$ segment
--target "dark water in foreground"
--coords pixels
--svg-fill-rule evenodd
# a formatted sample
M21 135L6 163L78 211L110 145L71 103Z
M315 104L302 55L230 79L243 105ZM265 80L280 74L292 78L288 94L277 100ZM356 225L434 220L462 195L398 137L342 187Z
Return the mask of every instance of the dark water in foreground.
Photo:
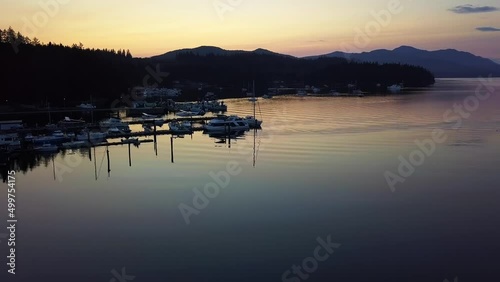
M132 166L128 166L128 146L109 147L111 171L108 177L105 147L98 148L90 161L87 152L67 152L44 160L26 173L17 171L17 247L16 276L7 275L7 241L0 237L0 281L350 281L454 281L498 281L500 260L500 173L500 103L498 78L489 84L492 95L484 87L479 94L485 100L476 99L475 89L482 84L476 79L438 80L434 87L415 91L408 95L356 98L279 97L271 100L261 100L257 112L264 119L263 129L225 143L197 132L193 136L174 140L175 162L171 163L170 136L158 136L157 156L152 142L131 150ZM228 100L230 113L249 114L253 105L245 100ZM3 227L7 219L7 186L4 182L0 200L0 220ZM178 206L183 203L192 213L187 224ZM399 173L400 157L416 164ZM211 198L195 197L194 187L202 191L208 187ZM442 130L439 141L430 141L434 130ZM389 171L395 180L391 188L384 175ZM469 105L460 112L453 108L465 102ZM422 152L415 142L425 143L427 152ZM323 247L329 239L334 245ZM198 200L196 211L192 199Z

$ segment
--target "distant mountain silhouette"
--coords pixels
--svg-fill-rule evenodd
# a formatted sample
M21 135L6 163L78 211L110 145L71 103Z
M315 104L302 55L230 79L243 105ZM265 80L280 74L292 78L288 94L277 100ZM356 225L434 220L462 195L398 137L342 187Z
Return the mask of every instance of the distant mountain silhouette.
M437 77L458 77L495 76L500 76L500 65L489 59L474 55L470 53L451 49L432 51L423 50L408 46L402 46L392 50L387 50L383 49L360 53L351 53L335 52L319 56L305 57L311 59L315 59L319 57L339 57L348 58L356 61L365 62L390 63L398 63L421 66L431 71Z
M286 89L285 93L294 94L294 89L304 88L308 85L316 86L325 94L333 90L345 93L356 88L371 93L383 94L389 85L402 82L409 87L425 87L433 84L435 80L431 72L422 67L403 64L383 64L364 62L349 61L344 58L332 58L324 57L314 60L298 58L262 49L251 51L229 51L217 47L203 46L196 48L173 51L153 58L133 58L129 51L87 48L82 43L66 46L50 42L46 44L35 38L31 39L10 28L0 32L0 58L2 73L0 80L3 90L2 101L20 108L42 108L69 105L73 106L89 100L99 107L130 105L135 93L131 90L138 86L149 87L175 87L183 91L182 100L199 100L209 91L215 93L219 98L240 97L247 94L241 89L249 86L250 81L255 80L258 84L255 91L261 95L267 92L269 88Z
M253 51L233 50L226 50L219 47L211 46L201 46L194 48L188 48L171 51L161 55L151 57L151 59L160 60L175 60L179 54L184 54L188 53L200 56L207 56L211 55L220 56L227 56L241 54L249 54L254 53L252 54L269 55L278 55L288 57L292 57L292 56L276 53L265 49L259 48Z

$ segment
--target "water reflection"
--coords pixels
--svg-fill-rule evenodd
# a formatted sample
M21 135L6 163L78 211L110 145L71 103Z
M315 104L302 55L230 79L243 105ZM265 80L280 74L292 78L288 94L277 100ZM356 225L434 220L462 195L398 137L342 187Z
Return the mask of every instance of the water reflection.
M444 81L420 94L379 97L350 98L278 97L261 101L264 129L233 136L212 136L198 132L190 136L158 135L152 143L141 143L139 148L125 145L63 151L53 156L27 155L24 160L9 160L9 169L29 171L19 176L23 221L23 240L20 249L26 281L74 279L74 273L87 273L98 281L109 281L109 270L124 265L143 281L156 281L160 277L169 277L177 281L277 281L290 265L301 262L312 250L315 237L329 234L342 246L333 258L322 264L314 279L318 281L368 281L369 277L387 277L387 281L442 281L447 274L467 269L464 280L479 281L499 267L486 250L500 249L498 221L500 193L498 189L500 160L498 156L500 115L498 95L494 96L456 131L443 123L443 112L475 90L473 85ZM426 140L435 128L442 128L450 137L404 184L397 193L391 193L383 176L384 171L399 166L398 155L407 156L415 147L415 140ZM238 162L242 172L227 179L227 184L189 227L179 212L179 203L192 203L195 188L203 188L217 179L222 184L228 163ZM53 166L62 163L76 157L82 159L75 172L64 176L64 182L53 181ZM229 100L227 104L231 112L243 116L253 110L247 100ZM464 246L462 238L466 238L475 244ZM51 274L54 265L58 265L58 274ZM104 177L108 165L108 180Z

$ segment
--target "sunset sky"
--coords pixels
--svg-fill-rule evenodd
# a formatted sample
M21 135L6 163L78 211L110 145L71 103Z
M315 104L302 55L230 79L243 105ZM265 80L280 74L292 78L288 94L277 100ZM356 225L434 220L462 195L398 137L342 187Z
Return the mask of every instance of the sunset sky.
M0 28L12 27L30 38L36 37L46 43L50 41L67 45L80 42L86 47L116 49L129 49L134 56L143 57L161 54L176 49L210 45L230 49L253 50L257 48L264 48L277 52L300 56L328 53L337 50L353 52L368 51L381 48L392 49L401 45L407 45L430 50L452 48L471 52L477 55L500 60L500 3L496 0L474 1L461 2L456 0L379 0L353 1L318 0L311 1L299 0L144 0L84 0L0 0L2 7L0 14ZM389 19L377 23L375 13L389 15Z

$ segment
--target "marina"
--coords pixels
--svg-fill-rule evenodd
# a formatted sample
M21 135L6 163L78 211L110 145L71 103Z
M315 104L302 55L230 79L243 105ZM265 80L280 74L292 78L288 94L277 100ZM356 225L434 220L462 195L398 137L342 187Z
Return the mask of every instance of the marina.
M485 266L496 269L488 254L482 255L475 251L498 246L495 214L499 214L497 186L500 180L497 169L500 165L498 156L500 115L498 96L494 95L456 129L455 124L443 121L443 113L473 94L478 80L466 80L440 80L433 89L423 89L404 95L338 98L322 97L277 96L257 102L256 118L262 121L261 129L238 132L204 132L202 126L218 116L208 114L190 121L194 129L192 134L175 134L168 123L179 118L174 115L163 116L165 124L145 134L141 118L120 118L132 132L89 144L63 142L68 148L36 153L32 150L20 150L0 159L0 171L5 180L10 169L17 172L24 230L24 245L19 247L25 257L40 259L40 263L31 265L27 280L32 281L50 265L62 265L60 275L73 278L74 271L109 272L108 262L96 261L92 257L99 256L112 263L117 255L127 258L126 266L133 274L148 280L152 268L165 275L185 276L184 267L231 263L224 274L213 274L213 281L224 281L225 277L255 273L246 265L254 265L278 280L292 256L292 263L310 254L318 235L342 244L323 272L339 279L355 273L359 264L375 265L372 272L382 277L389 270L400 281L407 281L407 268L418 273L422 264L433 269L471 269L477 274ZM414 167L415 172L391 191L384 177L385 170L397 173L401 155L408 162L419 148L415 142L430 139L434 129L442 129L447 141L436 144L435 153L424 159L425 164ZM227 117L234 115L243 118L254 114L254 103L242 98L224 100L228 107ZM180 204L193 206L193 199L203 199L205 189L219 189L219 195L200 202L198 213L190 216L188 225L179 209ZM453 260L454 255L463 245L462 236L475 239L478 245L464 251L482 263L476 267L468 260ZM261 261L270 255L277 260L286 262L280 268ZM19 134L31 132L33 138L44 133L24 128ZM203 274L190 274L193 281L205 281ZM266 275L256 275L254 281L273 281ZM101 130L99 123L108 117L97 118L92 130ZM423 280L444 281L440 273ZM47 256L47 248L66 256ZM380 251L390 259L387 263L380 261ZM81 246L68 255L66 250L76 245ZM190 261L179 260L179 253L188 256ZM97 275L99 280L110 281L106 275ZM360 275L354 280L365 281L368 276ZM349 261L341 270L338 265L343 261ZM48 225L54 233L43 232ZM152 257L130 255L145 253ZM429 252L437 254L435 258L428 257ZM478 235L480 229L491 230ZM297 234L306 239L296 241ZM391 259L404 256L405 260Z
M95 123L86 123L83 119L75 120L66 117L56 125L50 125L40 128L24 127L21 120L11 121L4 121L3 124L10 124L16 126L5 127L0 138L0 152L7 157L12 154L17 154L25 152L36 152L40 153L55 152L61 149L70 149L87 147L112 146L127 144L138 145L145 142L156 142L149 139L140 140L136 137L144 137L153 136L155 141L158 136L165 135L180 136L200 131L219 134L219 137L228 138L234 137L234 132L247 131L251 128L260 128L261 121L257 122L253 119L247 118L240 118L234 115L230 116L221 115L201 117L177 117L166 119L159 116L142 113L142 117L124 120L119 118L108 118ZM134 125L141 125L143 131L133 131L129 129ZM211 126L219 122L224 123L222 128ZM113 141L108 143L106 139L116 140L121 138L120 142ZM163 124L168 124L168 129L163 128Z

